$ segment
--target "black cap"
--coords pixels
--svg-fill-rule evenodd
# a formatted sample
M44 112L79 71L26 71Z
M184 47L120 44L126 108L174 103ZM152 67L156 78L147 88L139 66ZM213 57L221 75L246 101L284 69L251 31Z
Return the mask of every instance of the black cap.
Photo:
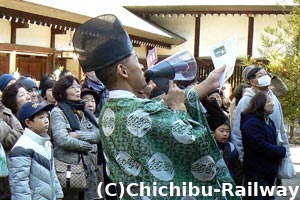
M229 119L228 118L215 100L211 101L207 100L205 101L206 102L202 101L207 111L207 121L211 130L214 131L220 126L224 124L226 124L230 127Z
M93 71L104 68L113 64L129 56L133 53L133 47L130 39L128 33L124 29L122 24L119 19L115 16L110 14L106 14L91 19L78 27L75 32L73 38L73 42L74 48L83 71L86 72Z

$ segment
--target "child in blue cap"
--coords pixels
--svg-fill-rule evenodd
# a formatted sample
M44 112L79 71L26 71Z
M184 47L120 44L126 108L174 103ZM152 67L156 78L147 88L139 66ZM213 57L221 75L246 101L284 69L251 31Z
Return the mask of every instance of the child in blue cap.
M9 158L9 171L11 194L12 199L44 199L53 200L63 198L63 193L54 168L54 162L52 145L50 141L50 137L46 134L49 127L48 111L52 109L53 105L44 105L32 102L26 102L21 108L19 112L20 120L25 129L22 135L12 149Z

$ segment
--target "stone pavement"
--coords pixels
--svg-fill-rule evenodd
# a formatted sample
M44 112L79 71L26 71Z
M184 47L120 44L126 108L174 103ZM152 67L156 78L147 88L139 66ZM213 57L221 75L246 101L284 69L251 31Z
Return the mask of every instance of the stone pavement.
M283 179L283 186L293 186L291 187L295 188L295 186L300 186L300 152L300 146L291 146L291 158L294 164L295 169L296 169L297 174L295 178L291 179ZM276 197L276 200L292 200L291 197L290 193L288 196L284 197ZM293 200L300 200L300 187L297 193L296 198Z

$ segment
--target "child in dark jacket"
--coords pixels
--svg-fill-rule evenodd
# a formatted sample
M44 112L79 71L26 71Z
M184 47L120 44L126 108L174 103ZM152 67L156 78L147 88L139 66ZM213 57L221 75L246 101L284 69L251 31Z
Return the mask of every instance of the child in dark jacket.
M204 105L207 111L207 120L211 130L218 145L219 149L223 154L223 157L232 177L237 185L241 186L242 184L243 179L243 175L241 163L239 159L239 155L238 152L233 144L229 141L230 131L230 123L228 118L223 112L214 99L213 101L204 103Z

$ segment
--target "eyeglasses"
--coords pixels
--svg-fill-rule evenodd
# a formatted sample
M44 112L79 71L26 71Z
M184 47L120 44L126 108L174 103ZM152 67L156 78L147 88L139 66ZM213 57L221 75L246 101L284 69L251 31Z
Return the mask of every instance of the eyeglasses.
M69 87L69 88L73 90L80 89L82 88L81 85L77 84L73 84L73 85Z

